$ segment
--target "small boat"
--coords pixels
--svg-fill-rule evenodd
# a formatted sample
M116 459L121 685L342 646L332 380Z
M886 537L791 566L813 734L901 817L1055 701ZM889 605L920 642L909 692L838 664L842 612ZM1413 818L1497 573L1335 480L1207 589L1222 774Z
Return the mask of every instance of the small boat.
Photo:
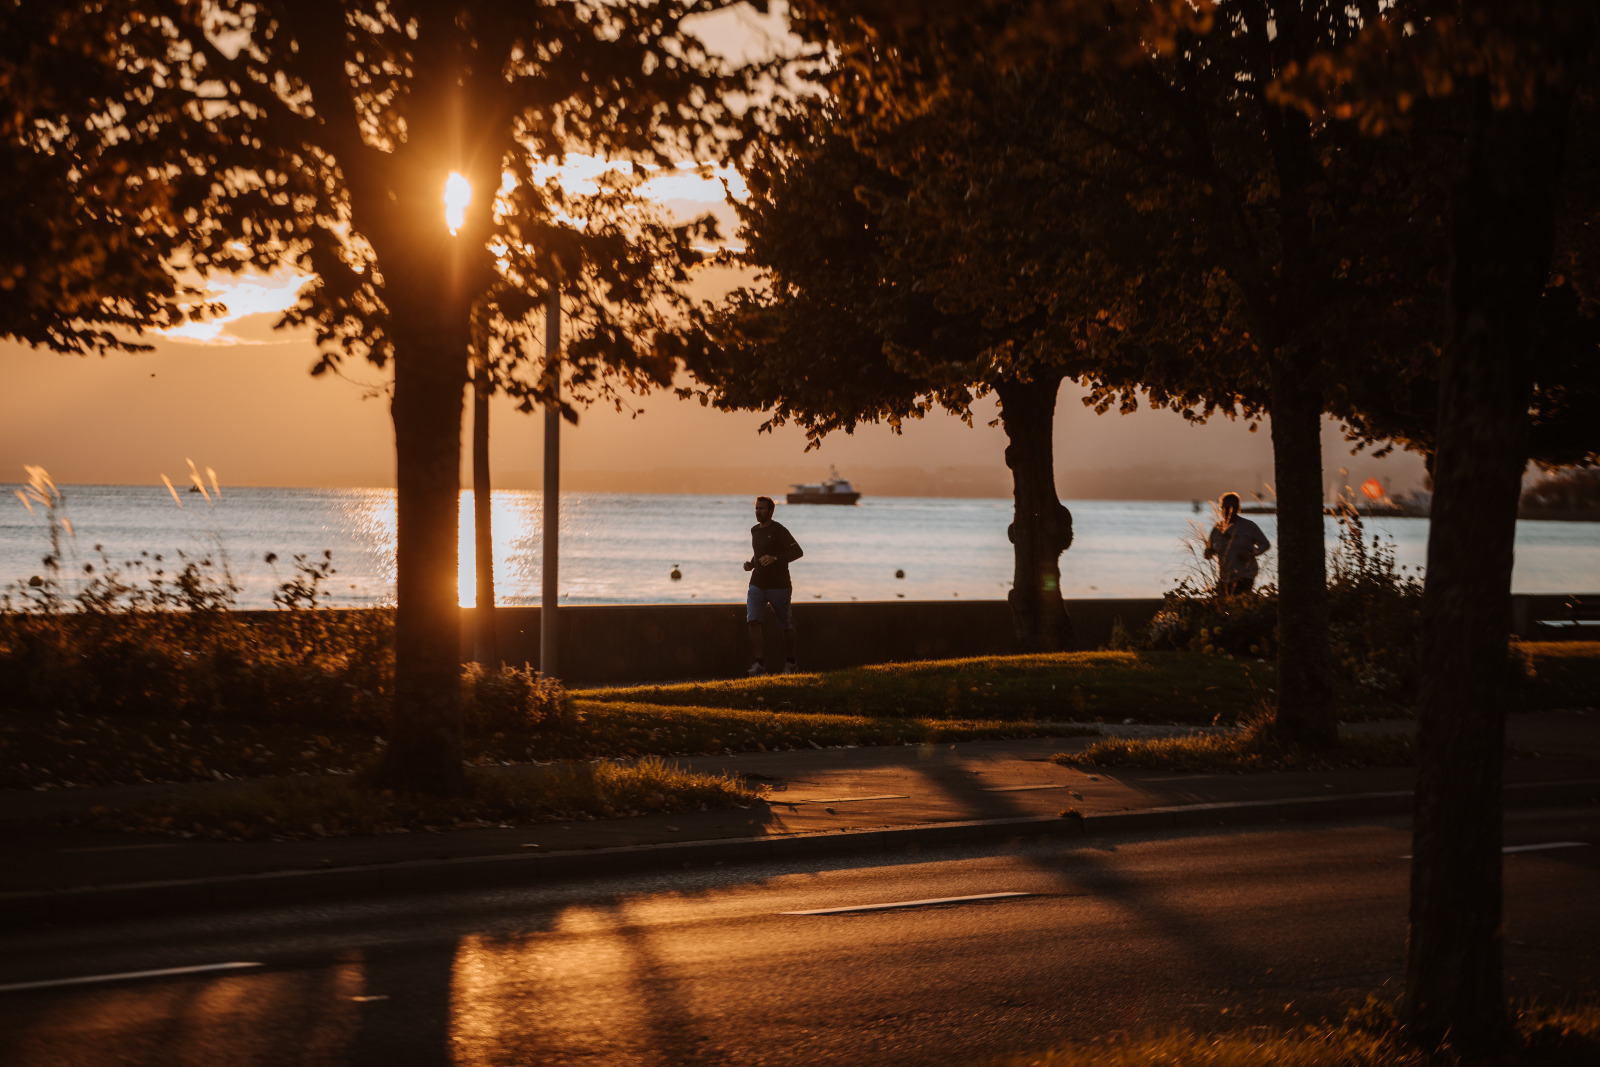
M830 468L830 476L819 484L792 484L791 490L786 497L787 504L823 504L854 505L862 495L853 489L849 482L839 477L836 469Z

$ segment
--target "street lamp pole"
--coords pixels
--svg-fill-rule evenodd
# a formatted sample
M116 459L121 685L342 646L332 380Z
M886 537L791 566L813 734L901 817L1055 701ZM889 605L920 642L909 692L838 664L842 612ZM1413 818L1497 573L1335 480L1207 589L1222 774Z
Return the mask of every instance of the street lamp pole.
M552 279L546 312L545 371L551 381L551 396L545 407L543 459L543 541L542 594L540 624L540 671L547 677L556 677L558 672L558 625L557 620L560 493L560 398L561 300L558 275Z

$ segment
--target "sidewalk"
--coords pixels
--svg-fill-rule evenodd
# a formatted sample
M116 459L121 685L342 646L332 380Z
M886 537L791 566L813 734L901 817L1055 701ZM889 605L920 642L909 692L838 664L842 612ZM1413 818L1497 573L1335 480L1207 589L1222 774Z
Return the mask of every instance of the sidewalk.
M768 802L743 810L641 816L606 821L274 843L207 842L47 828L43 822L67 812L180 792L227 789L232 782L0 793L0 928L220 908L297 903L400 892L524 885L554 879L714 864L817 857L956 843L1302 819L1335 819L1403 815L1408 811L1413 772L1402 769L1239 775L1184 775L1120 768L1101 770L1053 765L1050 754L1083 747L1089 740L1081 737L740 754L679 760L693 769L741 775L772 788ZM1567 712L1512 717L1509 738L1539 756L1506 761L1507 807L1600 803L1600 713ZM1347 726L1347 730L1406 730L1407 722ZM1106 726L1106 732L1147 732L1150 728Z

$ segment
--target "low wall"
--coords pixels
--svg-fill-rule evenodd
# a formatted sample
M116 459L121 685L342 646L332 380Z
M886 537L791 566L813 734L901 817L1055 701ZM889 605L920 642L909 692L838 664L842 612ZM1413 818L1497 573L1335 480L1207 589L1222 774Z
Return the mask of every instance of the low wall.
M749 664L743 604L574 605L560 609L559 674L573 684L682 680L738 676ZM1006 601L898 601L798 603L794 607L800 663L807 671L921 659L1016 653L1018 649ZM1067 600L1073 626L1072 650L1091 650L1105 645L1118 618L1129 631L1143 627L1161 605L1160 598ZM501 607L496 610L503 659L539 666L540 607ZM1531 637L1533 620L1564 617L1564 595L1513 595L1511 633ZM768 664L782 662L782 637L769 615L764 625ZM471 657L472 609L463 609L463 658Z
M574 684L728 677L741 674L749 662L743 604L652 604L561 607L557 673ZM794 604L801 667L814 670L896 661L1012 653L1018 651L1006 601L898 601ZM1067 600L1074 630L1073 649L1092 649L1105 645L1117 618L1130 630L1142 627L1160 606L1160 598ZM495 610L502 659L539 666L540 607L500 607ZM764 626L768 664L782 663L782 636L769 614ZM473 627L471 609L463 609L463 655L470 658Z

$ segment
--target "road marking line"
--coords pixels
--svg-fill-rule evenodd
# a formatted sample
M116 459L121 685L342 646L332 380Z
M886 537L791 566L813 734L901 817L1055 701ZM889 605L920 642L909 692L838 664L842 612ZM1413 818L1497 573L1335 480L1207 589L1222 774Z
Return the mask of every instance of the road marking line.
M1024 785L997 787L985 787L980 791L1004 792L1019 791L1064 789L1069 787L1065 784L1046 784L1042 785Z
M7 992L148 978L263 967L261 962L229 962L221 963L129 972L0 985L0 992Z
M1151 777L1135 779L1140 782L1156 782L1161 783L1204 779L1218 777L1218 775L1212 774L1190 774L1186 775L1159 777Z
M1017 897L1034 895L1028 892L1001 892L988 894L949 897L832 908L779 912L784 915L826 915L924 906Z
M893 799L907 799L908 795L879 795L877 796L855 797L847 797L824 799L803 798L799 799L779 799L775 802L793 805L804 804L826 804L860 802Z
M134 844L67 848L55 850L59 853L86 853L175 848L185 846L182 842L168 843Z
M1503 854L1518 853L1574 847L1586 847L1591 843L1576 841L1561 841L1526 845L1512 846L1506 846L1501 849ZM1410 860L1415 857L1411 854L1404 854L1398 858Z

